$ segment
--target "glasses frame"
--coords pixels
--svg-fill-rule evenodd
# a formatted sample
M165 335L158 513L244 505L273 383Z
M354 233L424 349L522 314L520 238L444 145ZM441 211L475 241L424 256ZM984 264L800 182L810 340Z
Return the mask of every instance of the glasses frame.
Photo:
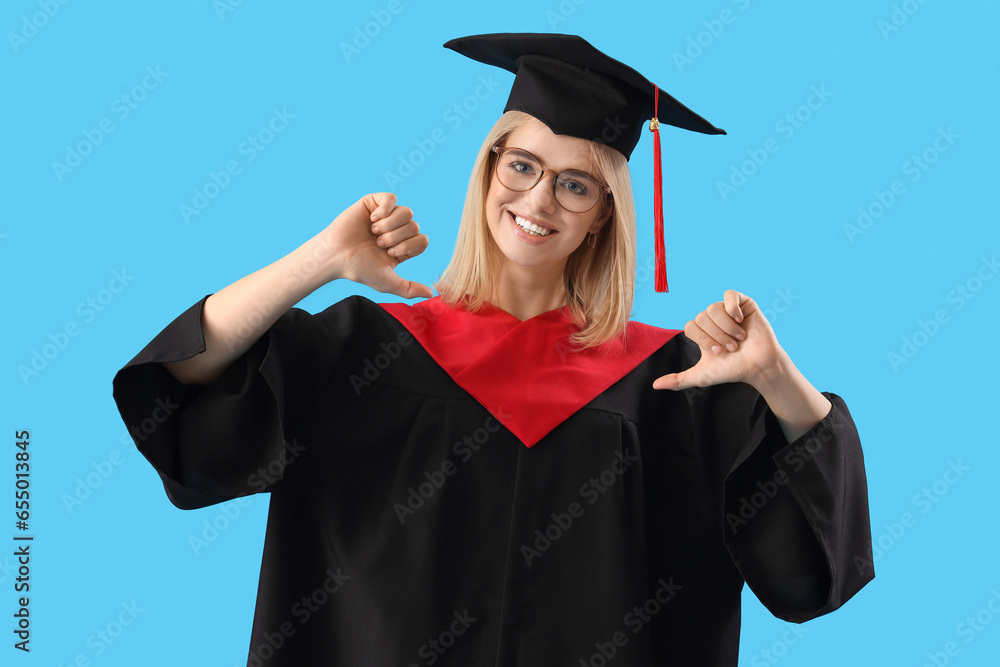
M593 209L602 199L601 194L608 195L612 194L609 186L585 171L574 169L563 171L575 171L583 174L590 178L601 188L601 192L590 207L581 211L573 211L565 207L558 198L556 188L559 176L564 173L545 168L542 160L526 149L512 146L502 146L498 144L491 147L491 152L496 155L497 161L496 169L498 181L506 188L515 192L526 192L537 186L541 181L546 173L550 173L554 176L552 190L555 201L563 208L572 213L585 213ZM499 178L499 160L503 153L510 150L516 150L533 158L541 167L538 177L534 184L526 188L518 190L507 185Z

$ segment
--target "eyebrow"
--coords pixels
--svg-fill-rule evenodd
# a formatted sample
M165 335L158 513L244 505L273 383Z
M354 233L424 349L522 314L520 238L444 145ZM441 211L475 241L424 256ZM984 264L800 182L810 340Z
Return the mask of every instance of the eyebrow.
M512 153L528 158L533 159L541 164L546 169L550 168L537 156L524 149L507 145L508 150ZM570 172L574 172L588 176L593 180L597 181L596 177L591 174L587 170L575 167L561 170L554 170L560 173Z
M533 159L536 161L541 162L541 159L526 150L518 148L512 147L507 147L509 151L513 154L521 156L526 158Z

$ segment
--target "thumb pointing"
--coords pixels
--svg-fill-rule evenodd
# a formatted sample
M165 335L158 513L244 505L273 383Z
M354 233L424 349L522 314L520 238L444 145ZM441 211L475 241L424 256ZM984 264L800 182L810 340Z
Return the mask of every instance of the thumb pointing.
M419 297L429 298L433 296L433 292L431 288L421 283L400 278L399 282L395 289L391 290L392 293L407 299L411 299Z

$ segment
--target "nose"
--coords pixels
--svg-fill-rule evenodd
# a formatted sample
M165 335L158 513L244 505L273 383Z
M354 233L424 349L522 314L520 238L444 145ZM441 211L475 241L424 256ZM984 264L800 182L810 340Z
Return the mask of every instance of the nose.
M523 193L523 198L535 211L540 212L553 213L556 207L555 190L555 176L548 172L544 172L539 182L531 189Z

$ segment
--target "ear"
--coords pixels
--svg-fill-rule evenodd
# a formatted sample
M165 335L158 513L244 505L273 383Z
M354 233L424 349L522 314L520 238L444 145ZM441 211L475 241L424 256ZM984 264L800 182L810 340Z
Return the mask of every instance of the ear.
M591 227L589 231L597 234L610 219L614 212L614 201L609 197L605 197L602 201L601 210Z

